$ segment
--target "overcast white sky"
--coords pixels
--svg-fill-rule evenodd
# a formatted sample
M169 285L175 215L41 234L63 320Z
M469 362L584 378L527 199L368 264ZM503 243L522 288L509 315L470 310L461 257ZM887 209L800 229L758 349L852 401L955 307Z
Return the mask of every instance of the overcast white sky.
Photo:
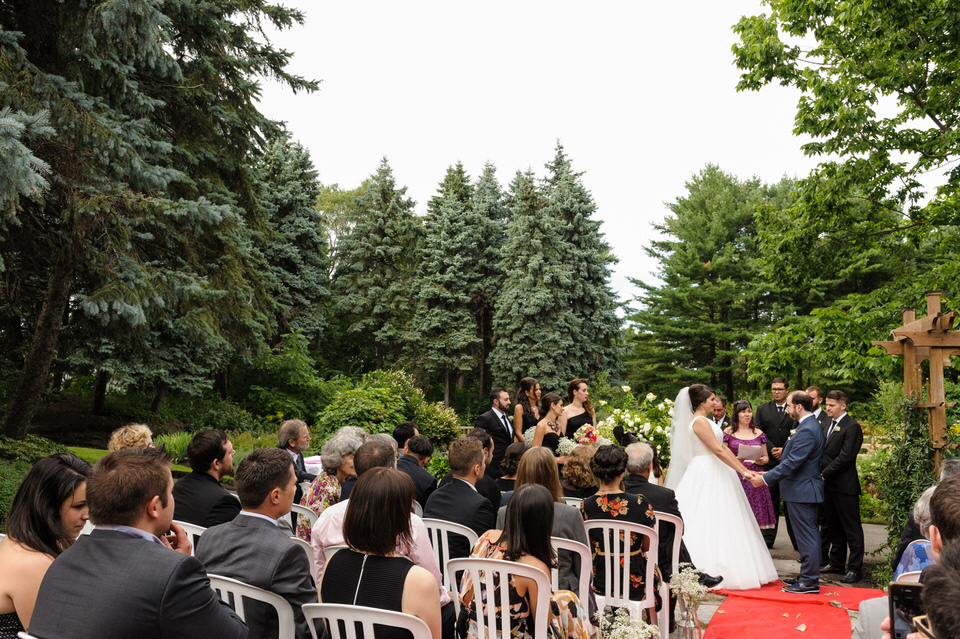
M460 160L475 179L486 161L494 162L504 188L517 170L532 168L540 176L559 138L594 196L606 238L620 260L611 283L623 302L639 293L627 277L653 282L657 264L642 251L667 212L665 204L685 194L684 182L710 162L743 179L756 176L767 182L807 174L815 163L800 153L801 140L792 135L797 92L774 86L759 92L736 93L738 75L730 48L736 39L730 27L742 16L765 12L758 0L644 1L414 0L410 2L282 0L306 12L306 25L273 36L273 43L295 53L291 71L322 81L320 91L308 96L266 84L261 107L267 116L287 122L295 138L309 149L323 183L354 189L387 156L399 184L406 186L421 215L449 165Z

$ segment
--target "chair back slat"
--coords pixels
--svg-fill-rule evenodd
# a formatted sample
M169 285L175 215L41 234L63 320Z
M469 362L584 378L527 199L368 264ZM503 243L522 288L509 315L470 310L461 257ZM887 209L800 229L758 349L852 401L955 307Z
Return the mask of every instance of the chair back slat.
M629 522L604 519L586 521L584 525L588 535L592 541L596 541L595 537L590 535L591 531L598 530L601 556L604 568L604 596L598 595L598 603L602 599L605 605L620 607L626 606L637 613L642 609L655 607L654 570L657 562L659 537L657 531L649 527ZM630 540L632 535L638 535L649 538L649 549L646 554L645 595L642 601L634 601L630 599Z
M278 629L278 635L280 639L295 636L295 626L293 610L289 602L280 595L251 585L235 579L215 574L208 574L212 587L222 601L230 605L242 620L247 621L243 598L256 600L270 605L276 610L279 622Z
M409 614L369 607L344 604L317 604L303 604L302 609L314 639L319 639L316 628L315 620L326 620L331 639L358 639L357 626L361 628L363 639L374 639L374 626L389 626L410 631L414 639L432 639L430 628L425 621Z

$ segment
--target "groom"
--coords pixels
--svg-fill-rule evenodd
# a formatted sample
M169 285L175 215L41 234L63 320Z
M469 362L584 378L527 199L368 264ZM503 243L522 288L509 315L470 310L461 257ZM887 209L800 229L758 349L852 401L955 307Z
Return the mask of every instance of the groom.
M818 522L819 504L823 502L824 492L819 466L824 446L824 436L819 423L813 414L813 401L810 395L802 391L795 391L786 398L786 410L790 417L799 424L783 447L780 464L764 474L756 474L749 479L755 487L774 485L781 482L780 492L787 509L787 515L794 531L801 558L801 570L798 578L786 581L787 585L781 591L795 593L818 594L821 544Z

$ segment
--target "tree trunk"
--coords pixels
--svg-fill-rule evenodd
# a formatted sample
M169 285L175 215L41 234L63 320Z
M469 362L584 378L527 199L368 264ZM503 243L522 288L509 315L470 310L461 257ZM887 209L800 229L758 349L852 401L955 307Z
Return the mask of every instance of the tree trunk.
M166 384L160 384L157 388L151 404L150 411L154 414L158 414L167 390Z
M382 345L378 343L376 349L377 347L376 364L376 369L380 371L383 367L384 355L384 350Z
M444 393L444 407L449 409L450 405L450 393L452 376L450 368L445 368Z
M26 358L15 389L8 404L4 418L0 425L0 432L15 439L23 439L31 422L47 380L49 369L54 355L59 334L63 321L64 311L69 301L73 272L72 265L60 258L52 266L42 305L30 350Z
M226 368L216 372L215 374L214 387L220 396L221 399L227 399L227 377L228 369ZM162 395L160 400L162 402ZM158 411L159 409L159 403L158 405Z
M481 340L481 351L479 365L479 390L481 398L488 396L491 389L490 372L490 368L488 360L491 349L492 319L492 310L488 305L484 305L481 310L479 316L479 324Z
M94 382L92 411L94 415L100 416L104 414L106 392L108 383L111 376L109 372L99 368L96 373Z

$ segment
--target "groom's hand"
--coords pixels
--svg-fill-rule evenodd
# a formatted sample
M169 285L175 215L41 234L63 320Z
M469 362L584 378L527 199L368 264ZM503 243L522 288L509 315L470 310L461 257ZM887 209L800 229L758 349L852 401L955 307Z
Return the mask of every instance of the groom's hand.
M762 478L762 473L753 473L752 476L748 477L749 480L754 487L759 488L765 485L765 483Z

